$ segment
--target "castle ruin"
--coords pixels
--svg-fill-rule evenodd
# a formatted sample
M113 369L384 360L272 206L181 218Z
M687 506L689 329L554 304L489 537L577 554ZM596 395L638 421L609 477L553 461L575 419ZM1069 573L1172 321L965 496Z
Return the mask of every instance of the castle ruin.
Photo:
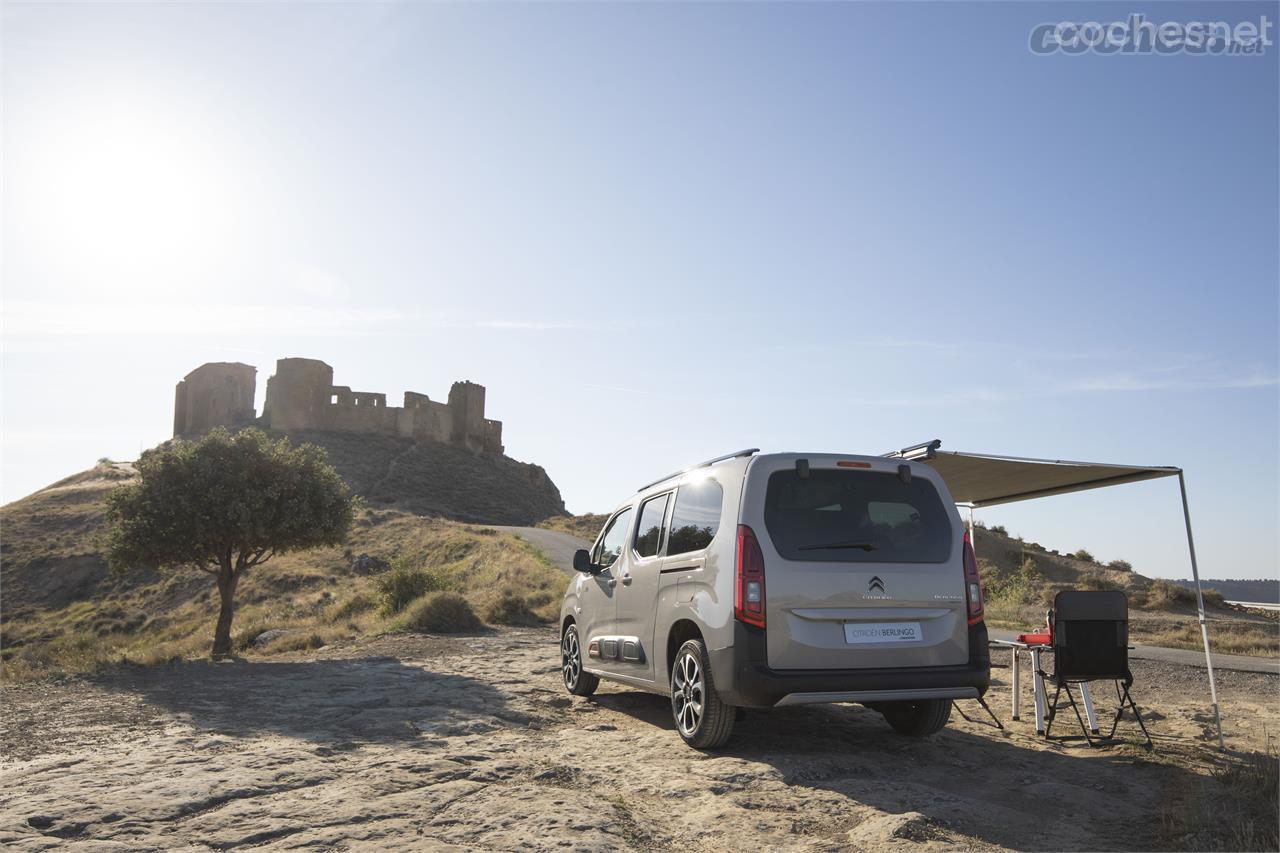
M502 454L501 422L484 417L485 387L468 381L453 383L446 403L432 401L426 394L404 392L404 406L388 407L385 393L359 392L333 384L333 368L323 361L304 358L278 359L275 374L268 379L263 414L255 415L256 367L229 362L207 363L190 372L176 387L174 437L197 434L218 426L233 427L255 425L270 429L336 431L386 435L452 444L480 452Z

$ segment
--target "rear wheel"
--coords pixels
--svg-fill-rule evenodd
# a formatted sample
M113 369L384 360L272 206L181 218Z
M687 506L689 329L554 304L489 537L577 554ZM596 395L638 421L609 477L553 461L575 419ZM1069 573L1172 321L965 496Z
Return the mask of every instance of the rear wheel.
M711 749L723 745L730 737L735 719L735 709L721 701L716 691L705 647L701 640L693 639L685 642L678 651L672 668L671 683L671 697L673 717L681 737L691 746L698 749Z
M923 737L936 733L946 725L950 717L952 702L948 699L929 699L927 700L890 702L880 704L878 708L890 725L899 733L915 737Z
M566 687L571 694L579 696L589 696L595 692L599 683L598 677L583 670L580 639L575 624L569 624L563 633L561 646L563 679Z

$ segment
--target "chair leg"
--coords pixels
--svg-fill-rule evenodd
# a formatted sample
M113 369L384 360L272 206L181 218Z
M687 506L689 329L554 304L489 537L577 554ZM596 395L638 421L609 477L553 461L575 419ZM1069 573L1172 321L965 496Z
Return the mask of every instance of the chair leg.
M1117 696L1117 700L1118 706L1113 720L1113 724L1109 733L1106 739L1113 739L1123 713L1125 705L1119 681L1115 681L1114 684Z
M1139 711L1130 693L1127 685L1124 686L1123 696L1132 710L1146 741L1146 746L1149 750L1153 749L1153 742L1146 728Z
M1111 729L1105 740L1113 740L1126 706L1127 705L1133 713L1144 736L1147 750L1153 749L1154 745L1142 719L1139 710L1130 693L1127 685L1122 687L1121 682L1118 680L1114 682L1118 705Z
M1044 734L1044 738L1049 739L1052 723L1056 717L1056 713L1058 706L1058 701L1063 687L1063 683L1059 682L1053 699L1046 711L1046 724Z
M1091 747L1095 745L1084 719L1081 714L1080 709L1068 684L1066 684L1066 691L1069 701L1084 735L1085 739Z

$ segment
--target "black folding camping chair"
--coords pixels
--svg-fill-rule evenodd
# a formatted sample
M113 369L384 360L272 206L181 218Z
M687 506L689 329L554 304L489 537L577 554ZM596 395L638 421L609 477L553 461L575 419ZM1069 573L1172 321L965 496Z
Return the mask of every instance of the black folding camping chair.
M1147 749L1154 746L1129 691L1134 679L1128 665L1128 624L1126 595L1118 591L1062 591L1055 597L1053 634L1054 672L1049 678L1057 687L1049 709L1045 735L1047 739L1059 708L1059 698L1064 691L1090 746L1114 741L1118 724L1127 706L1132 712L1146 740ZM1094 738L1082 717L1071 687L1096 680L1111 680L1115 683L1118 706L1111 730L1105 737Z

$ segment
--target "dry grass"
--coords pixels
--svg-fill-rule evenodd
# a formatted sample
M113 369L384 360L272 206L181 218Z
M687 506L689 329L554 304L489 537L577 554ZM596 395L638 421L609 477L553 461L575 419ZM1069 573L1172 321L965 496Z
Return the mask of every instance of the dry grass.
M415 600L393 624L393 629L430 633L460 633L476 631L484 627L467 600L455 592L440 591L427 594Z
M546 620L539 616L526 597L513 592L509 591L490 602L484 613L485 619L489 624L529 627L544 624Z
M384 510L366 510L359 515L346 548L330 548L279 557L248 573L238 589L233 642L239 654L268 655L381 633L406 624L381 611L380 575L362 576L351 571L352 554L367 553L409 572L420 572L434 578L431 589L449 589L463 596L475 613L524 612L529 621L553 621L566 583L565 574L519 538L484 527ZM125 661L147 664L207 656L217 608L212 582L195 570L164 575L143 575L135 583L111 578L88 599L11 609L7 595L3 631L3 679L23 680L91 671ZM291 632L260 648L252 643L265 630L282 629ZM518 612L503 602L519 597Z
M588 513L574 516L555 516L539 522L537 526L570 534L592 543L600 532L608 518L607 514Z
M1280 848L1280 758L1272 741L1267 750L1219 758L1208 776L1196 780L1181 801L1164 813L1162 823L1170 848L1215 851L1274 851Z

